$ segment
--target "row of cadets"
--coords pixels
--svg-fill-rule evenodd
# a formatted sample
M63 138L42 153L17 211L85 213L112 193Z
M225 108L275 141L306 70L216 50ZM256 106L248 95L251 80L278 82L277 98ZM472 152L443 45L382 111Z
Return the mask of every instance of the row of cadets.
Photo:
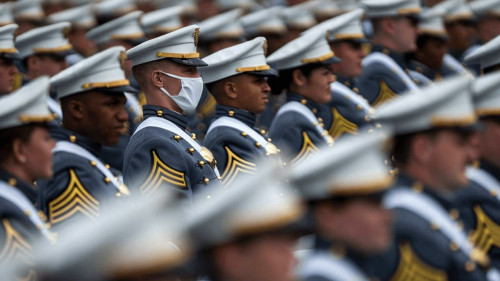
M199 35L199 28L194 24L145 42L127 51L127 56L131 60L133 74L140 87L145 93L147 104L143 106L144 120L137 128L132 136L125 152L123 171L125 183L133 188L133 192L145 195L153 194L157 189L172 186L179 195L187 199L191 199L193 193L200 189L211 188L218 185L220 178L214 157L208 149L199 145L194 134L189 135L187 128L187 118L183 115L195 111L203 90L203 81L198 72L197 67L208 65L200 57L196 49Z
M499 99L498 87L499 83L499 64L498 51L500 47L500 35L477 49L466 57L466 61L479 65L484 76L477 78L472 87L474 95L475 109L483 128L475 137L475 151L478 162L468 168L467 173L470 183L467 187L458 194L456 201L466 229L469 233L474 244L490 256L493 268L500 269L499 245L500 229L499 225L500 221L497 210L500 203L498 196L500 189L499 176L499 158L497 145L499 136L495 133L498 129Z
M336 81L331 84L331 94L332 98L330 102L320 107L318 115L318 120L324 123L324 127L332 138L336 139L345 134L356 134L360 128L371 124L367 115L373 110L366 100L359 94L359 90L356 85L356 79L362 72L362 61L365 56L365 51L362 45L367 41L362 32L361 19L364 14L363 9L357 9L323 22L305 32L313 32L317 30L322 30L325 32L331 48L334 53L341 61L331 66L333 72L337 77Z
M116 206L99 220L63 229L56 248L41 247L35 254L36 269L39 273L39 280L73 280L80 281L95 280L169 280L193 280L200 278L214 280L268 280L283 281L291 279L294 261L293 246L296 240L305 230L297 221L304 213L305 209L298 193L284 181L284 169L268 163L261 166L266 167L260 175L248 175L237 180L227 189L214 191L204 190L195 198L191 212L183 213L182 206L175 196L175 192L159 192L153 197L136 198L130 208L126 209ZM8 269L16 271L25 268L15 265L1 270L1 274Z
M208 66L198 68L204 83L217 102L215 118L208 129L205 139L203 144L214 154L224 185L228 185L241 173L248 173L252 174L259 173L260 169L256 165L257 160L265 156L277 157L278 150L265 135L265 131L260 131L255 127L256 115L264 111L268 102L271 89L267 83L266 77L278 75L267 63L265 56L266 40L262 37L258 37L252 40L218 51L204 58Z
M111 198L124 197L129 194L128 189L123 185L120 174L100 159L102 145L114 145L118 142L124 131L124 124L128 116L124 106L126 100L124 92L133 91L122 69L123 65L124 47L112 47L83 60L68 68L51 78L51 84L61 104L63 115L62 124L53 128L52 135L57 140L57 144L53 151L54 155L53 177L47 180L38 181L38 208L43 210L49 222L57 227L80 217L95 219L106 206L105 200Z
M395 133L392 155L395 167L399 170L394 187L384 197L384 206L394 212L394 241L390 248L380 255L363 259L362 262L369 274L383 280L407 280L413 276L425 276L434 280L486 280L485 271L489 266L489 260L485 253L470 242L464 229L454 199L458 190L468 183L465 171L466 167L474 158L470 144L470 137L478 128L472 97L470 76L457 76L406 94L400 98L382 105L371 117L374 121L393 129Z
M0 164L0 266L17 260L26 267L14 277L21 279L36 280L36 274L33 269L34 265L33 252L34 243L42 239L44 243L55 242L55 235L49 230L45 223L45 216L37 210L37 188L33 181L52 177L52 155L51 151L55 144L49 134L48 123L54 119L53 115L49 112L46 101L49 93L49 77L40 77L22 88L10 94L0 97L0 152L2 156Z

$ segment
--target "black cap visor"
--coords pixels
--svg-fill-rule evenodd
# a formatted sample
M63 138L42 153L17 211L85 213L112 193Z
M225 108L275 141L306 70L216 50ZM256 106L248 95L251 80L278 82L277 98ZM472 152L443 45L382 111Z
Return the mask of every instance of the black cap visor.
M189 66L193 66L198 67L208 66L208 64L201 59L199 58L180 59L178 58L167 58L177 63Z
M275 70L271 69L266 70L256 71L241 72L244 73L260 76L278 76L278 74Z

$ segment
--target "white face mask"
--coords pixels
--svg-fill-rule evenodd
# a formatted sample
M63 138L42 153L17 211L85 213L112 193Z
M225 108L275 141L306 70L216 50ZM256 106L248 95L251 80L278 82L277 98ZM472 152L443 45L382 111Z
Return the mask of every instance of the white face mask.
M185 113L192 113L195 111L201 97L203 89L203 81L201 77L193 78L183 77L160 71L162 73L173 78L181 80L182 88L177 96L173 96L166 91L162 86L160 90L173 100L183 111Z

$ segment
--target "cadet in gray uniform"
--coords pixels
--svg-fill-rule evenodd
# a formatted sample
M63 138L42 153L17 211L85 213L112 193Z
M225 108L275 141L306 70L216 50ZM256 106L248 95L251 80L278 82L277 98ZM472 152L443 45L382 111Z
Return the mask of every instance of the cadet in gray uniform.
M262 37L258 37L252 40L224 49L203 59L209 66L200 68L201 75L206 85L217 101L216 116L209 128L205 139L204 144L214 155L217 160L217 165L222 174L222 180L225 185L229 184L236 178L239 173L248 173L253 174L258 172L257 160L265 156L277 156L278 150L264 134L255 128L256 114L263 112L269 99L270 88L265 77L276 76L276 72L267 65L265 57L265 51L266 40Z
M186 130L187 120L184 114L194 112L200 98L203 88L203 81L196 68L207 64L200 59L196 48L199 32L197 25L191 25L148 41L128 51L127 54L132 62L134 76L145 93L148 104L143 106L144 120L135 131L126 150L123 171L125 182L130 185L134 192L146 195L154 194L157 189L172 188L181 196L190 200L193 193L206 188L210 185L219 183L219 176L215 160L211 152L197 143L195 134L191 134Z
M67 55L73 53L72 46L66 37L66 34L71 26L70 22L62 22L33 29L17 37L15 43L21 57L25 74L22 79L23 85L31 80L46 74L51 77L62 71L68 66L65 59ZM62 118L62 113L60 105L53 95L47 99L48 107L57 117L57 121L60 122Z
M361 18L364 13L362 9L357 9L324 22L305 32L311 32L322 29L327 34L331 49L341 60L340 62L332 65L332 69L338 80L330 84L332 100L328 104L321 106L318 115L324 124L326 129L332 138L336 139L345 134L356 134L360 128L371 124L370 120L367 118L367 114L373 110L366 100L360 95L356 83L356 79L362 72L362 61L365 56L365 52L362 45L366 40L363 34L361 22Z
M438 81L457 74L468 74L467 70L454 58L449 54L447 45L448 37L442 18L445 14L444 10L438 6L424 11L421 15L418 26L419 32L417 39L417 49L415 53L411 54L410 69L422 74L432 81Z
M272 91L278 93L285 89L287 101L279 110L271 125L269 136L283 152L282 156L284 160L293 164L299 163L313 154L318 153L321 146L332 145L334 141L323 128L323 124L318 120L317 115L320 104L327 104L331 99L330 84L335 81L329 65L338 61L331 50L326 40L324 31L318 31L305 34L285 45L267 58L268 63L274 68L279 70L279 77L270 85L273 87Z
M16 261L23 263L28 268L17 277L8 280L36 280L36 274L33 270L34 264L33 253L34 243L42 239L44 243L54 242L55 235L48 230L45 223L45 216L41 215L36 208L37 189L34 185L35 180L52 177L52 155L51 151L55 144L54 140L50 137L47 124L54 119L46 105L50 85L48 77L42 77L33 81L17 91L0 98L0 153L2 157L0 161L0 266Z
M202 268L200 273L208 277L213 281L223 280L228 281L236 280L243 281L284 281L291 280L294 261L293 249L297 236L294 224L303 213L303 207L297 193L292 191L290 186L284 183L283 169L279 166L265 166L259 175L247 175L236 180L231 187L215 193L202 192L186 219L189 232L199 249L198 255L201 259Z
M315 231L313 248L299 250L299 264L297 270L299 280L310 281L320 281L369 280L362 267L363 261L367 256L371 256L387 249L391 244L392 240L391 217L390 212L383 207L382 202L383 195L392 182L389 167L383 163L387 156L384 146L390 135L381 132L369 133L365 131L356 136L347 136L336 142L335 146L293 168L291 174L291 181L303 195L309 203L314 219Z
M367 8L367 18L371 19L374 32L371 47L371 53L363 59L363 72L359 77L357 83L361 95L365 97L372 106L383 103L407 91L419 89L417 85L409 75L404 71L408 68L405 53L416 50L417 24L417 17L421 10L420 4L418 0L379 1L377 0L363 0L359 2Z
M38 207L43 210L47 217L49 222L59 227L79 218L94 219L98 217L100 212L108 206L108 200L125 200L120 197L128 195L128 189L123 185L120 173L111 169L107 163L102 161L99 157L102 145L115 145L125 129L123 123L127 120L128 116L124 106L126 100L123 92L132 90L122 68L122 58L124 54L124 47L114 47L83 60L53 77L51 81L58 98L61 102L64 115L62 126L54 129L52 133L57 142L54 152L54 176L49 180L40 181L37 185L39 189Z
M371 116L374 122L381 122L383 127L388 126L394 128L396 135L392 152L396 166L399 170L395 185L384 197L384 206L394 211L395 219L394 227L395 241L389 250L380 255L364 261L366 272L382 280L408 280L416 276L420 279L441 280L486 280L485 269L490 265L486 254L469 242L467 234L460 225L460 215L453 200L456 192L467 184L465 169L471 158L469 139L475 127L476 119L472 102L470 88L471 79L466 76L458 76L443 81L409 94L383 105Z
M19 52L14 45L14 33L18 27L17 24L11 24L0 27L0 96L10 93L14 90L16 73L18 73L18 69L14 63L15 60L20 58Z

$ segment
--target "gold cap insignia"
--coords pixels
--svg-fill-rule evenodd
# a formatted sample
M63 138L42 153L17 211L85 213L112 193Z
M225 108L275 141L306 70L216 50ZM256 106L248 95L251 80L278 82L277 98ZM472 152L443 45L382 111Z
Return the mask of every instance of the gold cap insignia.
M124 70L125 64L127 57L126 53L123 51L121 51L119 55L119 59L122 70L123 68Z
M199 29L200 28L196 28L193 34L194 40L194 41L195 46L198 46L198 39L200 34Z

